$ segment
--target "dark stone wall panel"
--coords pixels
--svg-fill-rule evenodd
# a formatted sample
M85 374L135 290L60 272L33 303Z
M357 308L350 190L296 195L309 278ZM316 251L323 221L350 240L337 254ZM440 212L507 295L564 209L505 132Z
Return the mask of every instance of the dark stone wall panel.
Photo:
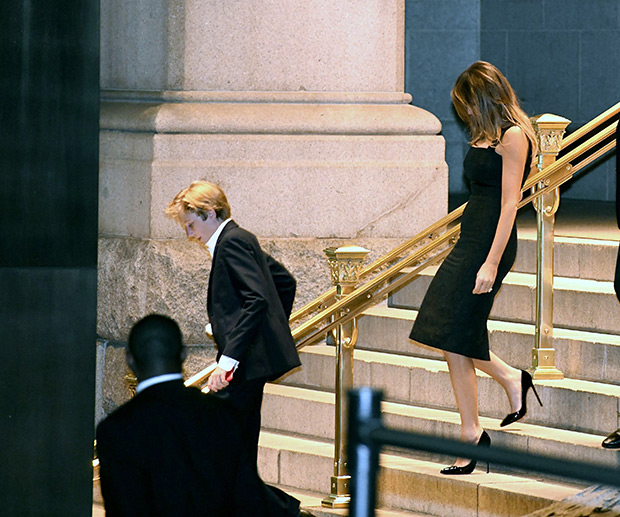
M2 379L0 394L0 479L0 498L3 515L85 515L84 511L90 508L92 470L91 466L94 422L94 363L92 359L96 337L96 269L0 268L0 375Z
M97 228L97 199L88 194L97 190L98 177L89 172L97 169L99 92L98 37L99 30L98 2L75 3L67 0L54 0L47 2L0 2L0 91L3 101L0 111L0 215L3 242L11 245L0 245L0 266L39 266L60 265L72 267L94 264L96 260L96 243L82 237Z
M576 29L581 30L601 30L618 29L619 6L617 0L544 0L544 12L545 28L549 30L557 29L562 30Z
M544 13L543 4L544 0L480 0L481 26L485 30L542 30L544 22L543 13Z
M413 95L413 102L436 114L443 124L447 147L446 154L450 170L450 194L459 194L467 189L462 179L462 148L468 138L465 131L459 139L447 134L444 129L455 124L455 115L448 110L449 98L445 97L458 73L476 59L489 61L498 67L512 83L528 114L554 113L573 120L567 131L573 131L610 107L620 100L620 0L447 0L439 2L431 0L407 0L406 5L406 90ZM615 171L607 159L598 162L562 191L566 197L610 201L615 199Z
M406 4L405 79L405 91L412 94L414 105L422 107L435 114L442 121L442 134L446 140L446 161L449 167L449 193L458 193L466 190L462 172L463 150L468 137L452 106L450 92L458 75L468 66L479 58L480 36L480 0L408 0Z
M442 0L440 3L435 0L410 0L406 3L407 25L407 30L432 30L445 31L446 29L457 30L478 30L480 13L478 7L478 0Z
M579 54L579 41L566 32L556 31L554 32L513 32L508 35L508 44L507 67L503 71L510 81L522 103L523 108L530 115L545 113L554 113L573 120L577 116L579 93L579 62L576 58Z
M0 2L0 192L0 378L0 514L26 516L83 516L92 513L92 444L94 428L96 321L99 83L99 3L64 0Z
M620 30L612 31L588 31L581 33L581 93L578 112L578 121L584 123L590 119L593 113L601 113L616 103L620 102Z
M508 31L492 30L482 30L480 37L480 55L485 56L483 60L490 62L501 70L506 70L508 65L507 60Z

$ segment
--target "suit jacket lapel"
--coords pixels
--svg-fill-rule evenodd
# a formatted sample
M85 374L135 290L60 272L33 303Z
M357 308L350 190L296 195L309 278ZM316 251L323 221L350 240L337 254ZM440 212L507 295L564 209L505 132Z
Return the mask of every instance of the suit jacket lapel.
M232 229L239 226L232 220L226 224L219 236L216 243L215 250L212 260L211 268L209 276L208 286L207 301L207 311L210 315L211 308L212 290L212 286L214 274L216 263L216 259L218 255L219 245L227 232Z

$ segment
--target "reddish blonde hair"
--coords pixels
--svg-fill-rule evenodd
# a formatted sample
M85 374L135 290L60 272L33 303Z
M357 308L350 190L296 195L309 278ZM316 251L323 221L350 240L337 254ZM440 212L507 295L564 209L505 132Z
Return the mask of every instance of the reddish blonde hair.
M224 191L218 186L212 183L205 181L194 181L186 188L180 191L164 210L165 214L180 223L181 214L187 212L191 212L206 220L208 210L214 210L218 218L222 220L228 219L232 213Z

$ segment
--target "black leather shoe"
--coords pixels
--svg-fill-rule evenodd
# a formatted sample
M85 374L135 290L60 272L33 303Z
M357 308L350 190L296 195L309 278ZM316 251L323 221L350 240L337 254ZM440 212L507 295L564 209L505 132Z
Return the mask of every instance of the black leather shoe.
M602 447L609 449L620 449L620 429L617 430L608 435L602 443Z

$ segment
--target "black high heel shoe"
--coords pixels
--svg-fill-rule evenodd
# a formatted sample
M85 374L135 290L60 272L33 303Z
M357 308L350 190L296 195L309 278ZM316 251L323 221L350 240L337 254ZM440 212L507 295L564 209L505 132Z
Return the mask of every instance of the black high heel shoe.
M521 381L522 404L520 409L516 412L508 414L500 423L500 427L504 427L521 419L526 415L527 409L527 394L530 388L532 389L541 407L544 406L543 405L533 383L531 375L526 371L522 370Z
M469 463L463 466L457 466L455 465L448 467L443 468L439 473L446 475L460 475L469 474L473 472L477 464L477 460L471 460ZM490 447L491 440L489 436L484 429L476 445L480 447ZM489 473L489 464L487 464L486 472Z

